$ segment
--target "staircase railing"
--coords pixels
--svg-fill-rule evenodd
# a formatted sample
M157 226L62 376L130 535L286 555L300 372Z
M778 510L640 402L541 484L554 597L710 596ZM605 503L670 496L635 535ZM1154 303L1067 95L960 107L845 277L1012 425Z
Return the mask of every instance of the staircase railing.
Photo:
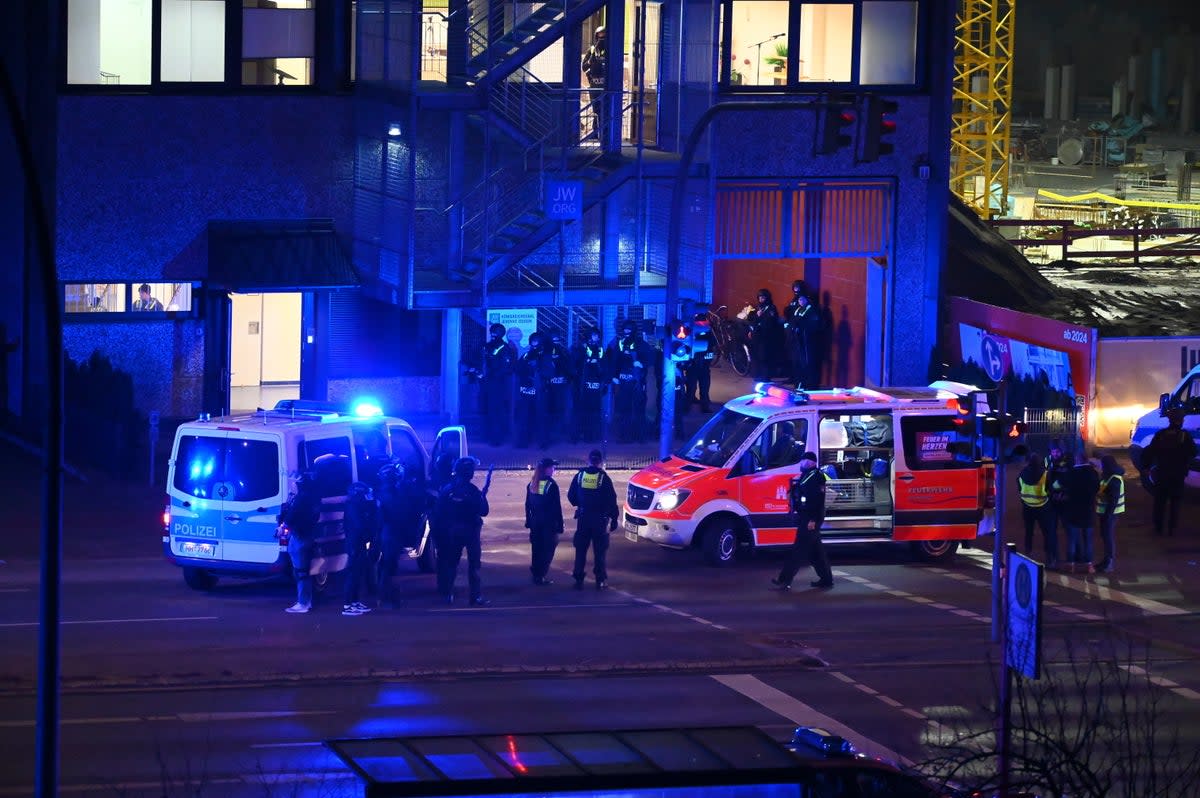
M547 0L543 2L506 2L502 0L471 0L467 6L468 12L466 34L468 49L468 62L478 65L479 59L484 59L480 72L485 74L519 48L526 40L518 37L525 36L531 38L568 12L589 0ZM526 26L532 18L540 22Z

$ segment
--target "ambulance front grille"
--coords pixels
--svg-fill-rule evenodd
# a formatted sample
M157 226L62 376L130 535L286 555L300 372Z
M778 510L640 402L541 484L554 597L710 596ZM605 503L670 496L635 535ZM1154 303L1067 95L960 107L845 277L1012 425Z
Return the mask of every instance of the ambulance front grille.
M648 510L651 505L653 497L653 491L638 487L629 483L627 493L627 501L630 508L636 510Z

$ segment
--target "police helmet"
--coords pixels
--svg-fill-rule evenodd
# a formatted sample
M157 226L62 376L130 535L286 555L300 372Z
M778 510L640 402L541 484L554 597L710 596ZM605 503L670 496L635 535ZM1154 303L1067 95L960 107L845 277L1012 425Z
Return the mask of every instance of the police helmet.
M588 341L595 337L598 341L601 336L599 329L595 327L589 327L586 331L585 337Z
M636 326L633 321L629 319L626 319L621 322L620 328L622 335L627 336L633 335L636 328Z
M469 480L473 478L476 467L476 461L474 457L465 456L457 459L453 466L453 472L454 476L462 479Z
M552 332L551 337L552 342L556 344L562 344L565 340L565 336L563 332L555 330L557 331Z
M602 25L595 29L594 34L595 39L601 39L606 38L607 33L606 26Z
M499 323L493 323L489 328L489 332L491 336L504 336L506 333L506 329L504 325Z
M535 331L529 335L528 346L531 348L540 348L544 340L541 332Z

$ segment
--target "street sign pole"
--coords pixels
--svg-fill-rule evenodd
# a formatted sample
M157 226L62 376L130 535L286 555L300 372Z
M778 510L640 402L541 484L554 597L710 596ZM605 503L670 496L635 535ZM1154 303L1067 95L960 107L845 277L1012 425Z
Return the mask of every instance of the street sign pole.
M998 763L998 795L1002 798L1007 798L1009 793L1011 758L1011 713L1013 678L1013 669L1009 661L1007 640L1011 632L1008 626L1008 613L1005 613L1005 629L1009 630L1006 634L1005 655L1002 659L999 690ZM1008 582L1012 577L1011 567L1013 563L1009 558L1016 545L1009 544L1004 547L1005 565L1003 576L1003 593L1008 596Z
M994 521L995 527L993 553L992 640L997 643L1001 638L1003 587L1000 580L1000 574L1005 562L1004 522L1005 516L1006 474L1003 452L1004 436L1004 421L1007 405L1007 382L1000 379L997 383L997 406L994 411L999 422L996 427L994 478L995 492Z

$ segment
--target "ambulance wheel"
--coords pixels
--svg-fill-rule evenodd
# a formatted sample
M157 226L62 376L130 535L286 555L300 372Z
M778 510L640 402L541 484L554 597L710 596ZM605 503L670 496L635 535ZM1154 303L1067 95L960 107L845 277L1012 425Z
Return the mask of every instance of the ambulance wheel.
M418 570L422 573L433 573L436 569L436 556L432 540L426 542L426 545L417 560Z
M912 544L914 551L918 558L930 562L943 562L952 558L958 549L958 541L936 540L929 541L919 541Z
M719 567L731 565L735 558L739 544L739 536L742 531L742 522L733 515L719 516L705 523L700 540L700 545L705 561L710 565Z
M210 572L203 569L192 567L184 567L183 572L184 582L191 588L198 591L209 591L213 589L217 583L218 577Z

